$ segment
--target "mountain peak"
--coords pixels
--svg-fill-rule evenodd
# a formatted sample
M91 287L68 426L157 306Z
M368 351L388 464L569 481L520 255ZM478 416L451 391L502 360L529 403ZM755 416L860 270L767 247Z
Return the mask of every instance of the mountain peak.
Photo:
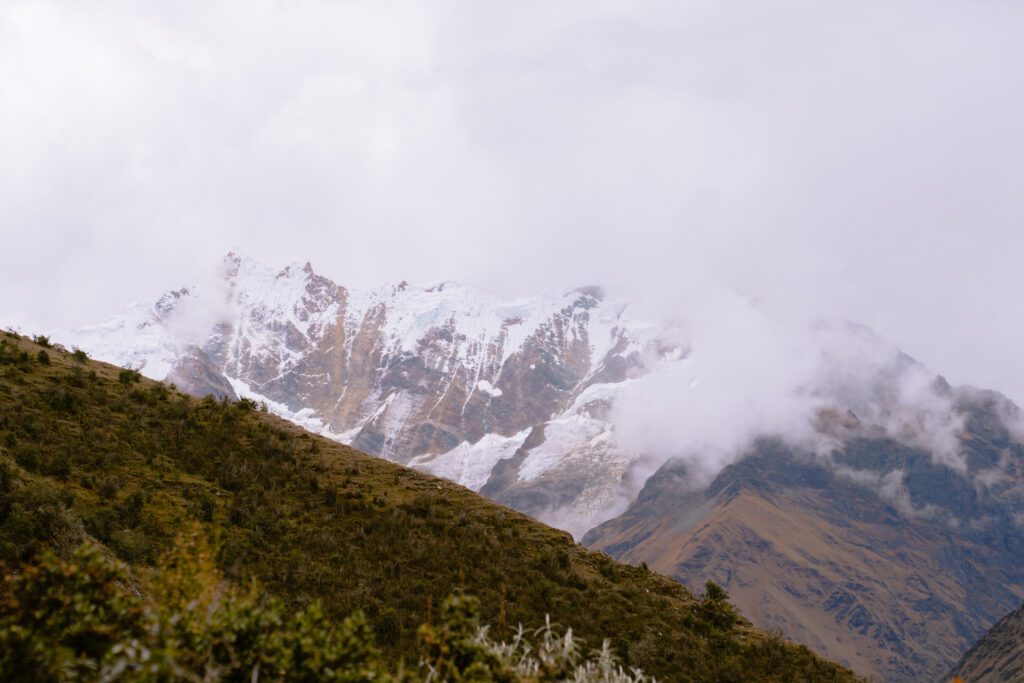
M572 293L577 293L591 297L601 303L606 297L606 292L604 288L598 285L590 285L588 286L582 286L572 290Z

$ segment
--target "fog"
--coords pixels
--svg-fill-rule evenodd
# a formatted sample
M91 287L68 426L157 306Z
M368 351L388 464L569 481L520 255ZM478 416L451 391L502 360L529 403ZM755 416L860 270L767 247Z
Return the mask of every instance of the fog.
M1018 72L1024 61L1024 6L1016 2L473 2L301 2L89 3L9 0L0 7L0 243L4 249L0 323L32 331L83 325L192 281L233 247L271 264L312 261L318 272L349 286L453 278L506 297L600 283L645 315L684 319L708 341L693 350L703 362L700 381L751 388L743 399L713 396L695 406L711 440L731 449L738 430L713 417L740 410L751 425L786 423L812 398L789 391L816 373L818 347L805 330L821 319L862 322L952 382L996 388L1024 402L1024 317L1018 316L1024 209L1024 101Z

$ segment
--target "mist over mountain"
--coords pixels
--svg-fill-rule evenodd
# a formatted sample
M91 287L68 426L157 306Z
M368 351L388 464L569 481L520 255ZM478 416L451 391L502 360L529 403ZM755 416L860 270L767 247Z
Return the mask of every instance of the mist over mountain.
M305 264L276 269L232 252L207 279L90 327L54 334L60 341L200 394L249 398L306 427L374 454L450 479L563 529L624 560L647 564L696 588L709 577L725 586L759 625L778 629L861 672L899 681L940 674L1002 614L1024 596L1024 578L1011 568L1023 565L1024 475L1021 410L998 393L953 386L864 326L835 320L801 324L777 315L764 304L721 291L687 319L634 319L630 305L598 287L507 301L448 281L419 287L405 282L362 291L342 286ZM903 577L885 589L886 577Z
M624 510L653 471L670 458L688 462L696 485L707 483L757 439L769 434L824 454L841 438L820 427L824 414L852 412L862 424L922 449L953 468L963 468L954 437L962 423L941 380L866 328L835 321L807 325L781 320L760 304L722 291L687 320L634 319L629 302L616 300L597 287L583 287L564 294L506 301L448 281L420 287L403 282L366 291L349 289L297 263L280 271L233 253L200 283L169 292L152 304L139 304L102 324L54 335L108 361L134 366L149 377L171 380L194 393L249 397L266 402L274 412L361 449L453 479L579 535Z

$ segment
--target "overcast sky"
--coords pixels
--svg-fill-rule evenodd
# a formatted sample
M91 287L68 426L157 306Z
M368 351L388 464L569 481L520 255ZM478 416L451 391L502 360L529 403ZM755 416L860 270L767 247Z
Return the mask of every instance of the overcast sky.
M348 286L452 278L507 296L599 283L651 310L681 313L711 282L763 300L793 320L820 314L864 322L952 380L997 388L1024 402L1024 287L1024 4L1018 0L797 2L723 1L358 2L319 0L168 3L2 1L0 5L0 323L30 331L88 324L193 279L232 247L274 265L310 260L318 271Z

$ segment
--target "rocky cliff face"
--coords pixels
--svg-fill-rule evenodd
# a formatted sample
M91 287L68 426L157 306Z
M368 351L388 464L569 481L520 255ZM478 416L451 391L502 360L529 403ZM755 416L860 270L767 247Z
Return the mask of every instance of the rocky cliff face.
M965 683L1010 683L1024 680L1024 605L1003 618L982 637L942 681L951 681L958 677Z
M352 291L314 272L309 264L276 271L234 253L225 258L214 283L170 292L152 305L139 305L103 324L57 335L63 342L84 348L99 359L134 366L150 377L172 381L192 393L264 400L274 412L371 453L442 475L477 490L487 485L489 495L579 533L608 516L609 506L625 508L621 479L633 459L619 450L604 410L622 382L683 354L658 328L630 321L622 305L607 301L599 287L582 288L563 295L506 302L448 281L424 287L401 283L367 291ZM500 476L490 477L500 462Z
M726 468L707 487L695 487L684 463L667 463L653 476L627 512L589 532L583 541L620 559L648 565L696 589L709 578L725 586L737 606L762 628L775 628L861 673L890 681L940 680L958 658L997 618L1024 599L1024 446L1005 426L1001 416L1015 407L997 395L960 389L953 403L965 423L959 437L963 469L937 461L931 452L873 432L848 414L841 440L828 452L809 452L775 440L761 440L743 459Z

